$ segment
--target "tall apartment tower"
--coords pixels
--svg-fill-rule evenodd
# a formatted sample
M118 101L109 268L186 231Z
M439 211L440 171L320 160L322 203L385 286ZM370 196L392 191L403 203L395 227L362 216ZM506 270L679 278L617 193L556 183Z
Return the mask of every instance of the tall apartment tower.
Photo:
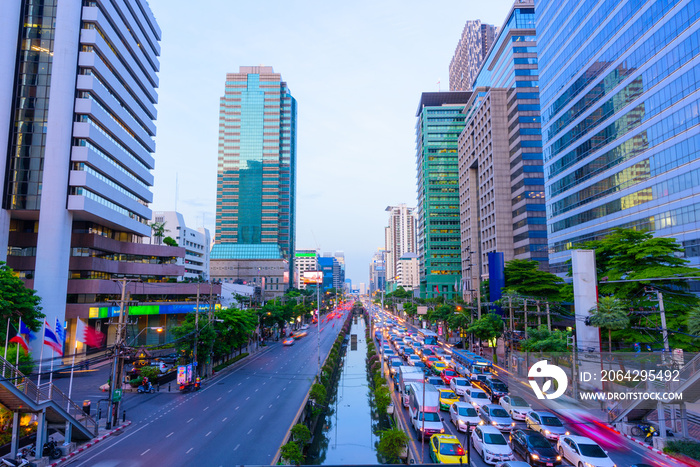
M479 290L479 281L488 279L488 253L502 252L506 262L513 259L536 260L545 271L548 267L547 246L538 85L537 46L534 19L535 12L532 0L519 0L511 9L475 80L473 94L464 112L466 123L459 141L459 156L462 275L464 279L463 292Z
M409 207L405 204L400 204L397 206L389 206L384 210L389 213L388 225L385 229L385 248L387 252L386 270L387 284L389 291L393 291L396 284L398 284L398 274L397 270L399 259L406 253L417 253L416 218L415 208Z
M458 154L458 138L464 127L463 109L472 96L471 92L430 92L422 94L417 113L416 138L417 192L418 207L417 233L420 274L420 298L430 298L442 296L446 299L453 299L460 289L461 275Z
M286 262L287 280L293 280L295 244L296 146L296 101L292 96L286 82L269 66L242 66L238 73L226 74L225 95L220 99L219 128L219 149L217 181L216 228L215 244L212 251L212 260L277 258Z
M484 60L497 35L498 30L495 26L487 24L482 24L480 20L470 21L466 22L462 35L458 43L449 67L449 91L471 91L473 83L476 77L480 67Z
M573 0L538 0L536 14L539 54L540 92L548 237L552 273L566 273L570 250L583 242L601 238L617 227L651 231L657 236L675 238L685 249L685 255L692 265L700 266L700 190L700 68L698 64L700 35L700 1L635 3L627 0L589 6Z
M142 244L142 238L150 236L152 176L159 62L161 32L146 0L107 0L93 1L25 0L0 3L0 146L6 150L5 162L1 164L2 206L0 213L0 256L41 296L43 311L49 320L88 317L89 301L100 295L105 302L119 296L119 285L112 280L118 274L138 278L162 276L163 272L181 275L182 267L171 266L173 247ZM143 258L159 257L168 265L140 263ZM128 254L131 261L119 261Z

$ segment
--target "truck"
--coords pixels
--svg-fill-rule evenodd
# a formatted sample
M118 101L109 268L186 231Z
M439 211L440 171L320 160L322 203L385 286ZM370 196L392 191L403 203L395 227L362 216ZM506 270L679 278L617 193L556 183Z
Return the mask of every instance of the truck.
M403 365L398 368L398 382L397 387L401 396L404 408L409 408L409 401L408 384L412 382L421 383L423 382L424 376L422 369L413 366Z
M434 434L446 432L439 411L439 393L435 387L429 384L413 382L409 384L409 414L414 430L424 439L428 438Z
M182 365L178 366L177 375L177 381L178 387L180 391L185 392L192 390L199 390L200 386L200 378L194 375L195 364L189 364L187 365Z

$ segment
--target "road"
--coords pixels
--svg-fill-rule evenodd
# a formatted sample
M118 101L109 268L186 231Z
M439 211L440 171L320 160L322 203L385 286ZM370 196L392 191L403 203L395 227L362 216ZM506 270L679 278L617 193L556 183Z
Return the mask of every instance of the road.
M76 457L65 465L80 466L145 466L162 465L175 466L196 464L210 466L240 464L270 464L283 439L293 422L317 372L317 329L310 329L308 335L289 347L282 346L281 342L274 343L246 359L244 363L232 370L224 371L204 384L200 391L186 394L161 392L151 395L135 395L132 397L151 398L159 407L156 411L127 410L133 424L120 435L110 437ZM336 319L321 329L320 342L322 361L329 351L342 325L342 319Z
M547 410L558 415L565 421L565 425L572 434L590 437L599 443L618 467L624 467L643 462L657 466L670 467L679 464L603 427L592 427L589 423L583 424L577 424L571 416L576 407L567 407L547 401L541 401L536 398L531 388L525 383L510 377L503 369L499 377L509 385L510 393L524 398L536 410ZM394 391L394 406L400 408L399 414L410 438L413 450L420 456L422 452L423 462L431 463L430 454L427 441L422 445L419 437L410 424L408 410L403 408L398 393ZM465 433L458 432L455 427L450 421L449 412L441 412L446 432L454 435L465 445ZM471 462L478 467L487 466L475 450L471 448ZM418 328L400 319L401 324L413 330ZM517 421L517 428L526 428L525 422ZM567 461L561 465L570 465ZM516 455L519 461L523 459ZM510 436L505 434L506 440ZM420 457L415 462L420 462Z

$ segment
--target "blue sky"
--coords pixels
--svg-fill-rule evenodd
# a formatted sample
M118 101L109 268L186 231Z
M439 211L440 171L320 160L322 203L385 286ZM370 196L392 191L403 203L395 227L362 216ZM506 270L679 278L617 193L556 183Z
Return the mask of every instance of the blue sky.
M214 234L219 99L223 93L226 72L237 72L240 66L268 65L283 76L298 104L297 248L319 248L323 251L345 251L347 276L356 284L368 281L368 264L376 248L384 246L385 206L403 203L416 205L415 115L421 91L449 90L448 67L466 20L474 18L500 27L513 1L509 0L474 1L360 0L347 2L311 1L245 1L213 0L197 3L186 0L149 0L150 5L163 32L157 128L158 127L153 210L179 210L190 228L205 226Z

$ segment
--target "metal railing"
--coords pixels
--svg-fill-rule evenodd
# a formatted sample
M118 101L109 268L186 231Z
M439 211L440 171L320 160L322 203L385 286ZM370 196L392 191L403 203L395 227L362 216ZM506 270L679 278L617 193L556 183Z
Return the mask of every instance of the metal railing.
M38 404L50 401L54 402L60 409L64 411L78 423L82 425L88 431L96 436L98 426L96 421L83 411L82 407L78 405L70 399L59 389L53 383L47 382L38 386L21 372L12 364L0 356L0 364L3 370L4 382L12 384L29 399Z

